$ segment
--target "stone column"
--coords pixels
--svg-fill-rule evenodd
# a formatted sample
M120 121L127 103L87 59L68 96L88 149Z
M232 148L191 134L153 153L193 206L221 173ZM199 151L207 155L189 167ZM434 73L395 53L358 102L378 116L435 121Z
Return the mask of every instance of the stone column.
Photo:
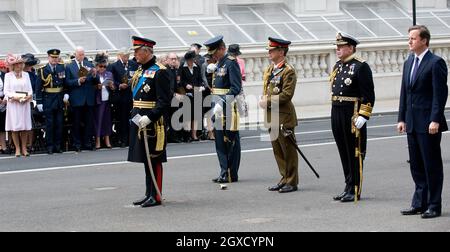
M416 0L417 8L439 9L446 9L447 7L447 0ZM398 0L396 1L409 11L412 12L412 0Z
M81 22L81 9L80 0L16 0L16 9L17 13L21 16L25 23L30 25L42 23L64 23Z
M181 18L204 17L218 17L218 0L188 0L190 1L184 0L164 0L160 2L160 8L168 18Z
M339 4L340 0L284 0L286 5L290 8L290 10L298 16L312 15L321 14L321 15L326 14L336 14L340 13Z

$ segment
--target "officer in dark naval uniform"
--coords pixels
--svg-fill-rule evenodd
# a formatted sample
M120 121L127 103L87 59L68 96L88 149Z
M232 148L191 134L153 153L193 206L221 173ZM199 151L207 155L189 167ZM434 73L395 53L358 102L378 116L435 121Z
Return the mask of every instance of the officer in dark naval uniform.
M340 32L337 36L336 44L337 48L337 55L340 60L336 64L330 78L332 89L332 108L331 117L333 134L339 151L344 172L346 185L344 192L338 196L334 197L334 200L344 202L352 202L360 199L363 179L362 175L363 165L363 161L366 153L367 139L367 128L366 123L370 119L375 101L374 83L371 70L369 66L366 62L355 55L357 46L360 42L350 35Z
M60 63L60 50L56 49L52 49L47 52L49 63L44 66L37 71L38 78L36 84L36 97L37 107L39 111L44 113L46 120L46 141L48 154L58 153L62 153L61 148L63 128L64 104L64 99L68 100L67 94L65 98L63 90L65 86L66 70L64 64Z
M219 36L209 40L203 44L208 48L208 52L218 63L213 77L212 92L214 97L212 106L215 119L215 136L216 150L220 165L220 175L212 181L216 183L229 183L238 181L238 172L240 164L241 154L241 150L239 130L239 116L236 103L235 98L241 92L241 83L242 79L241 75L240 68L235 58L228 55L226 46L223 40L223 36Z
M132 121L130 127L130 144L128 156L128 162L144 163L146 176L146 192L144 198L133 203L135 206L139 205L143 207L153 207L161 204L163 200L158 193L162 191L163 173L162 163L167 162L166 149L166 138L165 121L168 120L168 116L170 105L170 81L168 73L163 65L158 64L152 50L157 43L151 40L133 36L133 48L137 62L140 65L130 82L133 98L133 108L131 114ZM152 172L154 176L157 184L155 185L152 176ZM147 147L144 141L147 141Z
M294 104L292 102L294 95L297 82L297 78L295 68L287 62L286 58L290 43L292 42L270 37L268 49L269 51L269 57L272 63L265 71L263 81L264 88L262 97L260 103L260 107L265 110L266 120L265 125L273 135L272 143L274 155L280 171L281 179L275 186L269 187L269 191L276 191L282 193L287 193L297 191L299 179L298 172L298 156L296 147L294 145L296 141L294 131L298 123Z

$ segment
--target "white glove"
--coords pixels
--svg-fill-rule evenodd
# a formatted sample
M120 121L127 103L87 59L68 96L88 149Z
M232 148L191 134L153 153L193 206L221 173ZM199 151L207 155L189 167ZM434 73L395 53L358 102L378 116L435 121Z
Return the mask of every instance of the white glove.
M69 94L65 94L63 100L64 104L65 103L69 102L69 98L70 98Z
M361 116L360 116L356 119L355 124L355 126L359 129L360 129L365 125L368 120Z
M199 88L200 93L201 92L204 92L206 90L205 87L204 88L203 86Z
M209 64L207 68L207 73L210 74L215 72L217 68L217 65L215 64Z
M38 111L42 113L43 111L43 105L42 104L38 104L37 107Z
M223 111L222 105L221 107L220 104L216 104L213 110L213 114L215 115L219 115L218 116L222 115Z
M151 122L151 120L147 117L149 116L142 116L140 120L139 119L139 124L141 128L144 128L148 126Z

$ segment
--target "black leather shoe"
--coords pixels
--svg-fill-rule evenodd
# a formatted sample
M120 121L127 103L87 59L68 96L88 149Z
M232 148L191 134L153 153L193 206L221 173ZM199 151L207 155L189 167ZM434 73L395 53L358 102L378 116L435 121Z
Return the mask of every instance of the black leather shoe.
M280 193L287 193L294 192L298 190L298 187L296 186L286 185L280 189L279 192Z
M145 197L137 201L133 202L134 207L135 206L139 206L143 204L145 202L150 198L149 196L145 196Z
M47 151L48 155L53 155L53 150L49 150Z
M347 192L346 191L342 192L340 195L333 197L334 202L335 201L341 201L347 194Z
M278 184L273 186L272 186L267 189L270 191L274 191L272 192L277 191L278 191L284 187L286 185L284 184Z
M81 148L77 147L76 149L75 147L75 152L77 153L81 153L81 151L82 153Z
M425 212L424 210L419 208L415 208L411 207L412 208L402 210L401 213L401 214L405 216L420 215L424 213Z
M436 218L441 216L441 212L436 211L432 210L428 210L420 216L422 217L420 218L425 219L431 219Z
M53 152L57 154L61 154L64 152L60 149L57 149Z
M350 193L346 193L341 199L340 201L343 203L345 203L354 202L355 200L355 194Z
M218 178L213 179L212 182L215 183L229 183L229 181L227 179L218 177Z
M157 206L161 205L161 202L157 202L153 197L151 197L140 206L143 208L145 208Z

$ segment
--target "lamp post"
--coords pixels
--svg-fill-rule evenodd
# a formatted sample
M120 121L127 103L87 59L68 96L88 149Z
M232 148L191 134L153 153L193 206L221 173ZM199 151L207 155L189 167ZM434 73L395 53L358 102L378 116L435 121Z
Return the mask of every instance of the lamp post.
M413 17L413 25L417 25L417 11L416 4L416 0L412 0Z

